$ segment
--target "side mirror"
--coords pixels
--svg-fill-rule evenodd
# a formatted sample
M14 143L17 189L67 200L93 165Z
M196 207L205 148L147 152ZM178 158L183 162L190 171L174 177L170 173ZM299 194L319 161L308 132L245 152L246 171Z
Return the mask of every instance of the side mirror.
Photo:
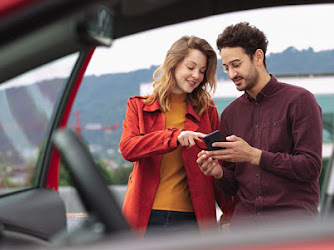
M79 24L78 28L80 35L89 45L98 46L107 46L107 47L111 46L112 42L113 17L111 11L106 7L102 5L98 5L87 11L84 15L83 21Z

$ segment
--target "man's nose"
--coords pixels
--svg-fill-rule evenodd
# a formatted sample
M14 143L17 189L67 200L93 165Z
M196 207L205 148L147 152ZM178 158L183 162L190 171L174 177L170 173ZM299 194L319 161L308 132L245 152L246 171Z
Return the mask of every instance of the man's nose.
M228 72L229 78L233 79L236 75L237 74L236 69L235 71L233 67L229 67Z

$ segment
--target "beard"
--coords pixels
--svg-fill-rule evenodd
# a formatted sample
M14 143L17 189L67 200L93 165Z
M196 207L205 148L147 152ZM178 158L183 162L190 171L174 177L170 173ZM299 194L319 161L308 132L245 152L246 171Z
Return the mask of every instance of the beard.
M252 65L246 77L240 76L242 75L238 75L232 79L243 79L245 80L245 84L238 87L237 85L237 89L240 91L246 91L251 89L255 86L257 85L259 77L259 73L258 71L252 63Z

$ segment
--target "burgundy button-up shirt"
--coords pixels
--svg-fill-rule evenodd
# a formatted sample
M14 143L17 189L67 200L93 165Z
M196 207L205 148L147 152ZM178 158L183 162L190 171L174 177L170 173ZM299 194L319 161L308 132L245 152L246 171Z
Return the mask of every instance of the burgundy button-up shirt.
M214 182L228 195L236 195L237 203L232 220L232 224L239 218L248 218L253 222L261 218L261 222L267 218L282 218L282 216L311 215L316 215L319 201L319 176L321 171L322 153L322 117L321 110L312 93L302 88L288 84L279 82L273 75L269 82L254 99L246 93L230 104L222 113L220 131L223 137L234 135L242 138L252 146L262 150L261 160L259 166L246 163L237 163L223 162L224 177Z

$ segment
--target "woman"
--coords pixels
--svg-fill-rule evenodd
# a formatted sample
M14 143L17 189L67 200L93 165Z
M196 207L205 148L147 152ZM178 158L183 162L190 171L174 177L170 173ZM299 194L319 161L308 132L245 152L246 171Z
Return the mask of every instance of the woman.
M120 151L125 159L134 163L133 171L130 175L123 207L123 213L131 227L141 233L160 230L172 231L183 230L185 225L191 224L196 226L201 231L208 227L217 225L215 203L216 198L226 217L231 215L233 208L233 202L231 198L215 193L211 177L205 176L200 170L196 162L198 153L204 148L203 136L219 128L219 118L217 110L208 92L216 89L216 76L217 58L215 52L206 40L195 37L184 36L175 42L167 53L164 63L154 73L153 94L147 97L136 96L129 99L127 103L126 117L123 124L123 132L120 143Z

